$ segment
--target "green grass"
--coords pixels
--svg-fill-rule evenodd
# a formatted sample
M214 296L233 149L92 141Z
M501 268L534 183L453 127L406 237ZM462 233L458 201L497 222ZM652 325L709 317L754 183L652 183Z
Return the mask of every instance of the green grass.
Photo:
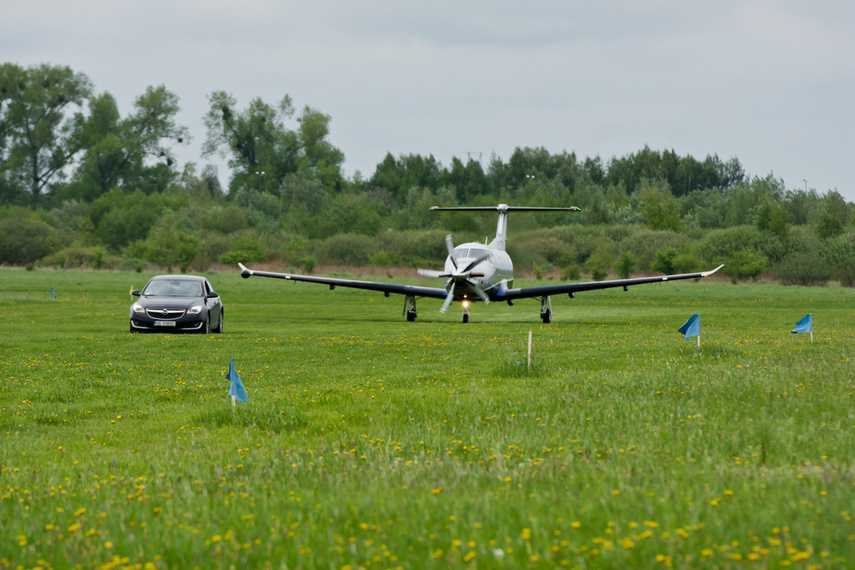
M855 380L852 343L855 318L855 291L841 288L787 288L767 284L671 283L553 298L554 323L542 325L537 301L474 306L471 323L463 325L456 307L440 316L438 301L419 300L417 322L405 322L402 297L255 278L244 281L235 273L209 274L226 307L224 335L132 335L127 332L130 287L141 287L148 276L129 273L1 270L0 279L0 567L305 568L588 567L855 567ZM232 409L225 376L234 357L250 402ZM701 312L702 349L676 330L692 313ZM814 339L788 333L808 311L814 313ZM527 331L533 330L533 365L526 365Z

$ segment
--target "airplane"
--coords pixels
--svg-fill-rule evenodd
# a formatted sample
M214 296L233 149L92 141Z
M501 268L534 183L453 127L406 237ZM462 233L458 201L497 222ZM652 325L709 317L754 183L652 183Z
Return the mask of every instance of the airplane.
M513 263L505 248L507 237L507 215L511 212L580 211L577 207L558 208L554 207L516 207L500 204L495 207L431 207L431 211L498 211L498 221L495 238L488 244L469 242L455 247L450 234L446 238L447 256L443 271L419 269L419 275L445 279L445 287L441 288L270 272L252 270L239 263L242 278L257 276L329 285L331 291L337 287L344 287L383 292L387 298L391 294L405 295L403 315L411 322L417 320L416 298L443 299L439 312L444 313L454 301L460 301L463 309L463 324L470 321L469 307L471 302L479 300L486 304L492 301L504 301L512 306L517 299L540 298L541 303L540 316L545 325L552 321L551 295L567 294L572 299L577 292L622 287L626 292L629 286L706 277L718 271L723 265L706 272L580 283L570 283L531 287L513 288Z

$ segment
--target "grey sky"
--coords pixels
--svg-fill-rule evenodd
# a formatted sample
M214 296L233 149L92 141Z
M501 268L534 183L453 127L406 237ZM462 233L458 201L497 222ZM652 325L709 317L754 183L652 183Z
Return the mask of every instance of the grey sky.
M724 160L737 156L750 175L782 177L789 189L809 187L824 192L834 188L855 202L855 3L849 0L807 2L757 0L704 2L680 0L550 1L410 2L399 0L293 2L269 0L248 1L0 0L0 60L26 65L44 63L68 65L92 78L98 91L111 91L124 115L147 86L163 84L181 98L180 123L190 128L194 141L179 152L180 159L206 164L200 156L208 94L217 89L232 93L242 109L256 96L272 104L288 93L298 108L308 105L331 116L331 141L345 153L347 176L359 170L368 178L387 153L433 155L447 166L452 157L481 159L486 167L493 152L506 161L516 147L543 146L551 152L575 151L580 158L599 155L604 161L649 147L699 158L716 153Z

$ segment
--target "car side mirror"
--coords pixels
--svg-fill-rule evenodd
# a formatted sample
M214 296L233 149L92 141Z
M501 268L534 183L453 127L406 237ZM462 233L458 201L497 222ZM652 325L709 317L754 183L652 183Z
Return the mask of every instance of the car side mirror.
M214 298L218 298L219 296L216 292L212 291L208 293L207 298L211 299Z
M138 297L140 296L140 292L138 289L134 289L131 293L132 296Z

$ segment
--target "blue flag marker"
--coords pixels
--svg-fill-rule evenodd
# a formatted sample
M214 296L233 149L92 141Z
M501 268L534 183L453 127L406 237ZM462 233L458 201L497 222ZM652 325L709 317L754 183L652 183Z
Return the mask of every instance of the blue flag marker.
M812 313L809 313L796 324L796 328L789 332L794 333L810 333L811 340L812 342L813 338Z
M679 332L685 335L685 339L688 340L694 336L698 336L698 348L700 348L700 314L696 313L691 317L679 328Z
M52 299L56 299L55 290L53 286L51 289L51 297Z
M248 403L248 397L243 384L235 368L234 357L230 361L230 365L228 375L230 382L229 396L231 397L233 406L235 406L235 402L239 401L243 403Z

